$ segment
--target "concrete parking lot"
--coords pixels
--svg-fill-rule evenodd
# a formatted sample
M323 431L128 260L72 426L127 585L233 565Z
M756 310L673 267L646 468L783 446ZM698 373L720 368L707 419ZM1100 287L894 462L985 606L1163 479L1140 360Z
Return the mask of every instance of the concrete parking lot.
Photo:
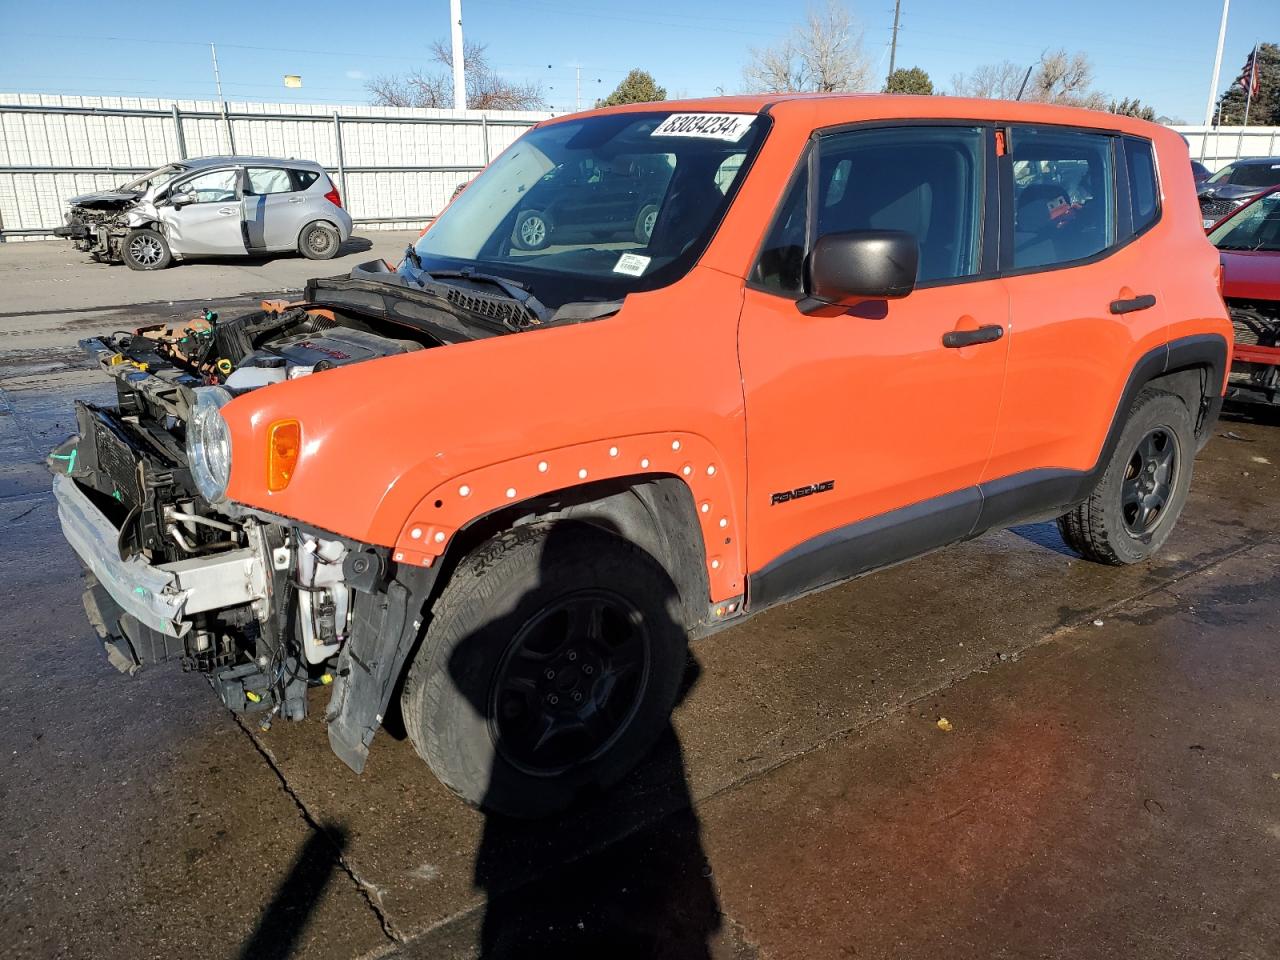
M89 263L60 243L0 245L0 654L5 670L0 710L0 950L10 957L409 957L1022 958L1280 957L1280 522L1280 415L1230 409L1198 460L1191 498L1178 528L1157 561L1123 570L1096 566L1071 555L1050 523L1002 531L774 610L695 645L687 693L654 757L607 797L554 821L530 825L486 817L463 806L435 781L391 717L360 777L330 753L316 697L313 720L261 729L224 711L201 677L161 666L127 679L109 666L81 611L79 566L59 534L42 458L71 428L71 399L112 395L105 377L84 367L73 342L89 333L189 315L207 305L227 313L375 256L395 259L412 235L369 233L372 245L322 265L292 257L247 265L198 263L151 275Z

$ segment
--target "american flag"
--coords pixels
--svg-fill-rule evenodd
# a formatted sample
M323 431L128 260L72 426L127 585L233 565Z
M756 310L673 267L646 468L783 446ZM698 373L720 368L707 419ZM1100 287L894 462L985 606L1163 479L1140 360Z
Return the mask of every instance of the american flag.
M1256 48L1248 57L1241 74L1237 80L1238 85L1251 97L1257 95L1259 88L1259 73L1256 52Z

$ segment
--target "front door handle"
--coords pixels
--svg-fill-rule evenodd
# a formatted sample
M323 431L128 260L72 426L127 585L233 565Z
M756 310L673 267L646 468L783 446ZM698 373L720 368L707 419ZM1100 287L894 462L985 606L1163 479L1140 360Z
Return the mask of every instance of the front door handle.
M1149 294L1135 296L1130 299L1118 299L1110 302L1110 310L1112 314L1119 315L1149 309L1156 305L1156 296Z
M960 348L973 345L995 342L1002 338L1004 331L1003 325L985 325L972 330L956 330L945 333L942 338L943 346L949 348Z
M225 207L219 209L218 212L221 215L228 216L233 215L238 212L236 208Z

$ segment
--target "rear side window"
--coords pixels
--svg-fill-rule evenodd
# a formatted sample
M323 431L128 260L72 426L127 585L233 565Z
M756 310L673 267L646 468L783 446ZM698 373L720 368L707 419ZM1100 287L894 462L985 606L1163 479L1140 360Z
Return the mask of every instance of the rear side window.
M1152 146L1150 142L1139 138L1126 136L1123 141L1128 179L1133 233L1139 233L1159 218L1159 195Z
M320 176L318 172L309 170L290 169L289 173L292 177L294 182L294 190L301 191L308 189Z
M780 207L752 276L757 285L788 296L802 293L804 258L813 241L827 234L871 230L901 230L915 235L920 247L918 283L939 282L973 276L980 272L984 194L985 130L980 127L910 126L852 131L821 137L817 146L816 183L811 184L807 169L801 172ZM814 222L809 224L810 205Z
M1116 236L1112 140L1110 136L1060 128L1014 127L1011 131L1013 247L1012 264L1015 269L1059 265L1090 258L1114 244Z
M292 192L294 187L287 170L280 168L259 168L249 167L247 171L247 193L251 195L267 195L279 193Z

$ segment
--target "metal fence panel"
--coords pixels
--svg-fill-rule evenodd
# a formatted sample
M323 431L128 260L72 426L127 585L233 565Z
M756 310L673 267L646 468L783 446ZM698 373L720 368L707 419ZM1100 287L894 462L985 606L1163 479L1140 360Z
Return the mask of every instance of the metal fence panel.
M1268 157L1280 155L1280 127L1228 127L1177 126L1172 127L1187 139L1192 158L1204 163L1207 168L1215 172L1234 160L1245 157Z
M327 167L343 190L345 205L358 224L373 228L420 227L435 216L461 184L548 113L528 111L470 111L269 103L224 103L202 100L0 93L0 240L41 239L62 222L70 196L110 188L129 178L179 158L237 154L316 160Z

